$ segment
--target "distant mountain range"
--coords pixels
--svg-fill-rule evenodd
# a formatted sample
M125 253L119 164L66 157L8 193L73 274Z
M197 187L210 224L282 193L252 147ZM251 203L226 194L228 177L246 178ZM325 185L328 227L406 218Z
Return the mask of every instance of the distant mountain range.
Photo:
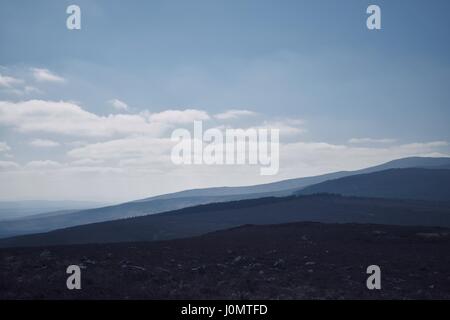
M290 179L272 183L249 186L235 187L222 187L199 189L189 190L157 196L139 200L139 202L145 202L158 199L170 199L184 197L224 196L229 195L248 195L252 197L256 194L266 193L283 192L297 190L315 184L329 180L360 174L370 173L390 169L413 168L448 169L450 169L450 158L446 157L435 158L429 157L409 157L407 158L397 159L383 164L359 170L351 171L342 171L315 176Z
M310 221L332 223L369 223L399 225L441 226L450 228L450 204L411 200L398 200L367 198L347 197L335 195L310 195L308 196L294 196L279 198L266 198L245 200L196 206L173 211L139 217L78 226L44 233L0 239L0 247L21 246L40 246L94 243L127 242L164 240L189 237L248 224L265 225L304 221Z
M424 158L416 157L396 160L377 166L355 171L338 172L312 177L293 179L268 184L244 187L225 187L189 190L144 199L111 206L84 210L74 210L55 212L7 221L0 221L0 237L9 237L34 233L40 233L65 228L160 213L168 214L172 211L200 205L231 202L227 205L245 206L249 203L241 200L256 199L266 204L277 203L278 200L287 201L293 195L307 195L321 193L327 193L370 198L386 198L419 200L450 201L450 171L444 168L450 168L450 158ZM302 212L303 215L297 216L293 221L291 216L288 220L273 221L269 218L268 223L288 222L316 218L310 212ZM222 227L236 226L240 223L258 223L255 216L248 221L244 218L234 223L225 223ZM209 222L211 228L201 228L201 232L220 229L221 221L215 223ZM160 235L156 230L151 236L145 235L144 240L160 239ZM447 225L445 218L442 222L432 218L434 225ZM425 219L417 220L411 220L429 225ZM174 233L176 237L184 234L178 230ZM378 201L370 199L366 201L372 204ZM333 215L334 210L328 209L328 214ZM354 222L345 215L344 220ZM381 223L388 223L386 219L382 219ZM401 219L401 223L407 223L406 219ZM434 206L433 212L440 206ZM334 220L330 218L334 223L341 220ZM187 233L192 236L198 233ZM272 216L276 212L269 212ZM158 224L158 228L164 226Z
M40 214L56 213L58 214L64 211L77 211L79 210L105 206L107 203L88 201L59 201L37 200L28 200L24 201L0 201L0 221L30 217L36 217Z
M253 198L258 198L270 196L282 196L291 195L293 191L287 192L279 192L241 195L219 196L195 196L189 197L157 198L145 201L135 201L111 206L82 210L70 210L53 212L35 215L23 218L4 221L0 221L0 238L22 234L37 233L67 227L86 224L120 219L130 217L134 217L163 212L204 204L211 203L232 201Z

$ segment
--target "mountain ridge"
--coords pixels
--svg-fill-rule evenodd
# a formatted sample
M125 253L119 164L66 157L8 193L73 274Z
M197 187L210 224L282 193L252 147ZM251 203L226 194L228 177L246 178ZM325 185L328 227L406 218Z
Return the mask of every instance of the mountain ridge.
M356 175L330 180L306 187L296 193L304 195L318 193L334 193L346 196L352 196L382 198L409 199L435 201L450 201L450 169L445 169L405 168L399 169L389 169L375 172Z
M91 243L107 243L164 240L183 238L189 237L248 224L275 224L306 221L330 223L371 223L397 225L417 225L450 227L450 203L443 203L414 200L381 199L350 197L346 197L338 195L316 194L317 195L293 196L282 198L268 198L245 200L223 203L207 204L195 207L190 207L168 212L138 217L96 223L60 229L44 233L19 236L0 240L0 247L25 246L62 245Z
M354 171L342 171L315 176L291 179L260 185L237 187L221 187L187 190L123 203L104 207L75 211L62 214L37 217L15 221L0 222L0 237L4 238L23 234L40 233L78 225L107 221L130 217L159 213L202 204L260 198L270 196L283 197L291 195L310 185L333 179L359 174L372 172L394 167L402 168L410 166L433 167L450 165L450 158L409 157L390 161L377 166Z

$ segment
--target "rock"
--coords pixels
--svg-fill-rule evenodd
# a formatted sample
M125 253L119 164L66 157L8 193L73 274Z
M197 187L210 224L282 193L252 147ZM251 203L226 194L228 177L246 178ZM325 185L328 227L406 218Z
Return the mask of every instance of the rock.
M191 269L192 271L197 272L201 274L204 274L206 271L206 266L204 265L196 267L195 267Z
M12 262L15 258L14 256L8 256L4 258L4 261L8 263Z
M221 287L226 284L226 281L224 280L219 280L221 281L217 282L216 287L220 288Z
M240 262L243 258L242 256L238 256L236 257L235 257L232 263L235 264Z
M160 267L156 267L155 270L161 272L170 274L171 272L168 270L164 268Z
M284 260L282 259L280 259L276 261L273 265L273 267L278 268L284 268L286 264Z
M47 258L51 257L51 252L49 250L45 250L41 252L40 255L41 258Z
M262 265L259 263L251 263L247 266L245 266L246 268L251 269L259 269Z
M127 266L131 269L132 269L140 271L146 271L146 268L140 266L132 265Z
M127 260L121 260L119 263L119 265L127 265L131 264L131 262Z
M426 239L438 239L442 237L443 236L439 233L416 233L416 236Z

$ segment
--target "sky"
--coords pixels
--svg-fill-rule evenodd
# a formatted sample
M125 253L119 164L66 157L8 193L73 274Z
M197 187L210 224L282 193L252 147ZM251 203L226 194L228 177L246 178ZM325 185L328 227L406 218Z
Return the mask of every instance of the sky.
M89 200L118 202L187 189L204 187L250 185L343 170L354 170L409 156L450 156L450 82L449 1L360 0L280 1L259 0L121 1L49 1L0 0L0 200ZM236 128L271 127L280 129L280 171L274 176L261 176L256 166L176 166L170 160L170 133L178 127L192 129L194 120L201 120L210 128ZM367 6L374 3L381 8L382 30L367 30ZM71 3L81 7L81 30L68 30L66 9Z

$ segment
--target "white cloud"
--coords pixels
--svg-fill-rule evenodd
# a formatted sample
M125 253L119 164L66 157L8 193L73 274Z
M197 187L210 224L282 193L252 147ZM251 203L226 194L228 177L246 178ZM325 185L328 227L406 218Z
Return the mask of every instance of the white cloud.
M280 133L280 140L286 139L290 139L295 138L307 131L304 126L304 122L302 119L298 119L292 118L294 119L281 119L277 120L263 121L262 124L252 127L256 129L278 129Z
M221 113L214 115L215 118L221 120L227 120L234 119L245 116L252 116L256 115L256 113L252 111L246 110L241 110L231 109L233 110L228 110L222 113Z
M202 120L202 121L210 119L209 115L205 111L194 109L186 109L184 110L168 110L157 113L145 113L147 117L151 122L155 122L177 124L182 124L191 123L196 120Z
M394 145L386 147L359 147L344 145L339 145L322 142L297 142L285 144L280 147L280 163L282 167L293 174L293 172L299 172L295 176L313 175L328 172L347 170L352 170L364 168L400 158L415 156L449 156L444 152L440 152L439 149L448 145L445 141L414 143L398 145Z
M33 86L26 85L23 90L23 93L26 94L31 94L35 93L37 94L41 94L42 92L41 90Z
M124 169L116 167L98 166L75 166L71 167L65 167L59 170L60 173L64 174L69 173L77 175L77 174L84 173L94 173L103 174L120 173L124 173Z
M76 104L62 101L27 100L29 101L17 102L0 101L0 124L11 126L21 132L41 132L52 133L76 136L97 137L105 137L117 134L121 135L144 134L155 136L159 135L170 127L170 122L177 123L197 119L203 119L208 116L205 112L196 110L176 110L153 114L147 112L136 114L119 114L104 116L100 116L87 111Z
M284 120L269 122L264 122L263 127L278 129L280 130L280 133L281 137L286 136L284 137L289 137L296 136L302 134L306 132L306 130L303 125L304 124L302 120L297 119L293 119L291 120L288 119Z
M302 142L282 143L280 147L280 171L277 176L261 177L257 166L209 166L205 165L179 166L173 165L170 160L171 143L166 139L154 139L142 136L118 139L90 144L70 151L68 155L74 161L66 163L60 163L52 160L34 161L22 167L11 162L0 163L0 168L5 167L0 174L0 181L4 181L3 188L7 195L18 194L36 198L66 198L70 197L99 199L130 200L183 189L227 185L232 186L257 184L286 179L344 170L354 170L376 165L395 159L412 156L448 156L447 152L448 143L444 141L421 142L398 145L378 145L370 147L363 147L351 145L341 145L322 142ZM148 183L155 180L158 183Z
M0 161L0 170L11 170L16 169L20 167L17 163L10 161Z
M0 90L1 88L5 89L5 92L19 96L33 94L41 94L42 92L41 90L33 86L29 85L26 84L24 80L16 78L9 76L5 76L1 74L0 75Z
M42 91L39 89L35 87L31 86L26 86L22 88L16 88L18 87L8 89L8 92L18 96L21 96L35 94L42 94Z
M367 167L395 159L412 156L445 156L449 145L447 141L434 141L399 144L394 141L373 143L367 146L360 143L370 143L374 139L343 144L335 144L323 142L299 142L299 135L306 130L302 119L287 119L261 120L252 128L279 128L282 135L290 137L280 142L280 174L269 179L260 176L258 168L249 166L174 166L169 158L173 143L169 137L171 129L183 124L191 125L194 120L206 120L210 118L206 111L192 109L182 110L168 110L157 113L143 112L135 114L117 114L101 116L88 111L75 103L60 101L29 100L21 102L0 101L0 124L24 133L51 133L59 141L59 134L73 137L71 142L65 137L61 137L65 147L70 147L70 151L56 158L37 161L35 156L22 161L27 165L20 165L11 161L0 161L2 186L9 194L29 192L30 195L43 193L43 197L57 194L63 197L72 196L75 188L77 196L86 195L99 198L104 197L136 198L180 189L224 185L247 185L343 170L353 170ZM34 146L49 146L59 142L34 138L46 135L27 137ZM10 148L6 142L0 142L0 151L8 152ZM157 184L148 183L157 180ZM36 183L43 187L36 188Z
M83 147L73 149L68 152L68 156L75 158L83 158L107 160L116 159L120 160L121 159L133 158L147 156L151 156L155 158L163 154L168 154L173 144L170 139L154 138L140 136L136 137L131 137L90 144Z
M0 74L0 87L10 88L16 85L23 83L23 80L8 76L3 76L5 75Z
M5 152L11 150L10 146L5 142L0 142L0 152Z
M296 139L295 142L282 142L280 147L281 153L280 165L285 174L284 178L290 178L343 170L352 170L366 167L399 158L413 156L446 156L440 149L449 145L444 141L437 141L396 145L391 145L387 147L365 147L334 144L323 142L300 142ZM92 143L69 151L67 155L73 158L112 161L121 167L149 169L155 172L159 170L165 171L181 170L171 165L170 152L174 142L164 138L151 138L143 136L136 136L102 142ZM293 135L301 133L303 129L292 125L300 126L303 122L299 120L291 120L269 126L292 131ZM216 184L206 176L201 178L210 181L212 186ZM193 166L186 166L187 170L193 170ZM217 172L219 176L223 170L218 168Z
M102 164L104 161L105 160L97 159L84 158L82 159L76 160L71 162L70 165L74 166L78 166L95 165Z
M35 79L39 82L50 82L61 83L65 82L65 79L51 72L50 70L42 68L32 68L33 75Z
M75 141L68 142L65 144L71 147L79 147L84 146L89 144L90 143L86 141L82 141L79 140Z
M30 144L31 145L35 147L55 147L60 145L58 142L50 140L44 139L35 139L31 141Z
M59 168L63 166L61 163L55 161L49 160L35 160L27 163L26 166L27 168L40 169L46 169Z
M124 111L128 110L129 107L128 106L126 103L118 99L111 99L113 100L109 100L108 102L111 106L117 110Z
M434 148L445 147L449 145L449 143L445 141L432 141L432 142L412 143L402 145L402 148L407 149L427 148L432 149L430 148Z
M384 144L395 143L396 141L396 139L385 138L383 139L365 138L352 138L348 140L348 143L353 144L375 143Z

